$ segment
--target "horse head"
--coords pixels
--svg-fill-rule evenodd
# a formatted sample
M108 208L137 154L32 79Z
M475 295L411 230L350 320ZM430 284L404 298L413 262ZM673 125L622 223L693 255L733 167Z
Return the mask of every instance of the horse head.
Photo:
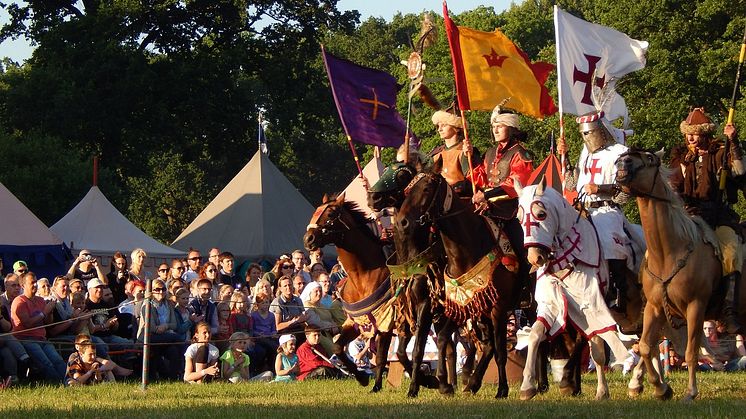
M397 251L402 260L408 260L426 247L429 240L429 234L436 221L448 211L454 199L456 199L453 191L444 178L440 175L442 167L442 161L438 158L429 171L417 173L404 189L404 199L395 217L394 225L397 242Z
M386 168L377 182L372 186L368 192L368 206L375 211L380 211L386 208L392 207L399 208L404 200L404 189L412 180L416 174L416 170L412 166L402 163L394 163Z
M310 251L324 246L328 244L339 244L344 238L345 233L352 230L359 223L349 209L350 203L345 203L345 197L344 193L337 196L328 197L325 194L322 199L322 203L315 211L310 221L303 239L305 247Z
M633 195L651 195L660 175L661 160L664 150L662 149L655 153L643 150L635 149L631 149L619 156L615 163L617 169L616 180L616 184L620 186L624 192Z
M541 184L515 188L519 194L519 205L517 217L520 222L524 232L524 245L527 250L527 258L530 264L536 267L542 266L549 262L555 238L561 229L561 223L559 217L558 205L566 204L564 198L552 187L547 188L543 178Z

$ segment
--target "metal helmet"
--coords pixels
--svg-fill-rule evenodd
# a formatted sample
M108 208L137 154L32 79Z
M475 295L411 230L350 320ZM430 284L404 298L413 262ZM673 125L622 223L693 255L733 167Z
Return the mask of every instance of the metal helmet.
M599 111L586 114L577 118L576 121L579 125L579 130L586 146L589 152L593 153L600 149L616 143L616 141L607 128L604 123L604 111Z

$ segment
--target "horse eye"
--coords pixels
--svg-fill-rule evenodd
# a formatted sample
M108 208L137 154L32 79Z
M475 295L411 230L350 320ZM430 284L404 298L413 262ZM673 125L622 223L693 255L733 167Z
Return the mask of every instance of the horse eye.
M540 202L536 202L531 205L531 212L534 218L539 221L542 221L546 219L547 215L544 205Z

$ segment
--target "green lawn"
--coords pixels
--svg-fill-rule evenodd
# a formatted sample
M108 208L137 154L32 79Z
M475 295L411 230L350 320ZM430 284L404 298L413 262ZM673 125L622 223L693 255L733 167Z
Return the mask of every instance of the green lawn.
M192 385L177 383L151 385L145 393L141 391L139 385L126 383L89 387L67 388L47 386L34 386L13 388L1 392L0 416L29 418L69 416L103 418L132 417L269 417L327 419L335 418L423 417L428 419L446 417L462 418L503 417L573 418L578 417L609 418L623 417L652 418L706 417L711 418L746 417L746 374L700 374L700 398L689 406L677 402L686 385L686 375L678 373L671 380L675 393L675 401L661 402L652 399L648 388L640 400L631 401L626 394L626 380L619 373L610 373L611 401L597 402L592 399L595 392L595 375L584 375L584 394L577 398L561 398L556 387L530 402L517 400L517 386L512 386L508 400L494 400L495 387L486 384L476 397L460 393L447 398L432 390L423 390L419 398L412 400L407 398L405 389L386 387L381 393L373 395L352 381L275 384L258 383L233 385L226 384Z

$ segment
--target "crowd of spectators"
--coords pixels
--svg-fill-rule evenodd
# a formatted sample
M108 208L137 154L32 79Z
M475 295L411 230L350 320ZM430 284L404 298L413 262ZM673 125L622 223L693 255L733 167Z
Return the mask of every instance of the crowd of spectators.
M44 380L71 385L83 385L115 380L119 377L136 376L142 369L144 343L148 340L149 380L179 380L196 383L224 380L235 383L250 380L282 382L312 378L339 378L347 375L331 355L332 341L345 319L337 291L345 275L339 264L328 271L320 251L311 253L309 261L301 250L280 256L266 273L260 264L250 263L240 275L235 256L213 247L206 262L199 250L191 249L185 258L159 264L151 273L145 266L147 255L143 249L134 249L127 258L121 251L112 255L108 273L101 266L101 255L93 255L87 250L80 251L68 271L51 279L37 277L26 261L16 261L4 278L0 306L0 374L14 384L20 380ZM372 350L368 341L360 339L351 344L354 358L363 370ZM145 298L149 282L151 298Z

